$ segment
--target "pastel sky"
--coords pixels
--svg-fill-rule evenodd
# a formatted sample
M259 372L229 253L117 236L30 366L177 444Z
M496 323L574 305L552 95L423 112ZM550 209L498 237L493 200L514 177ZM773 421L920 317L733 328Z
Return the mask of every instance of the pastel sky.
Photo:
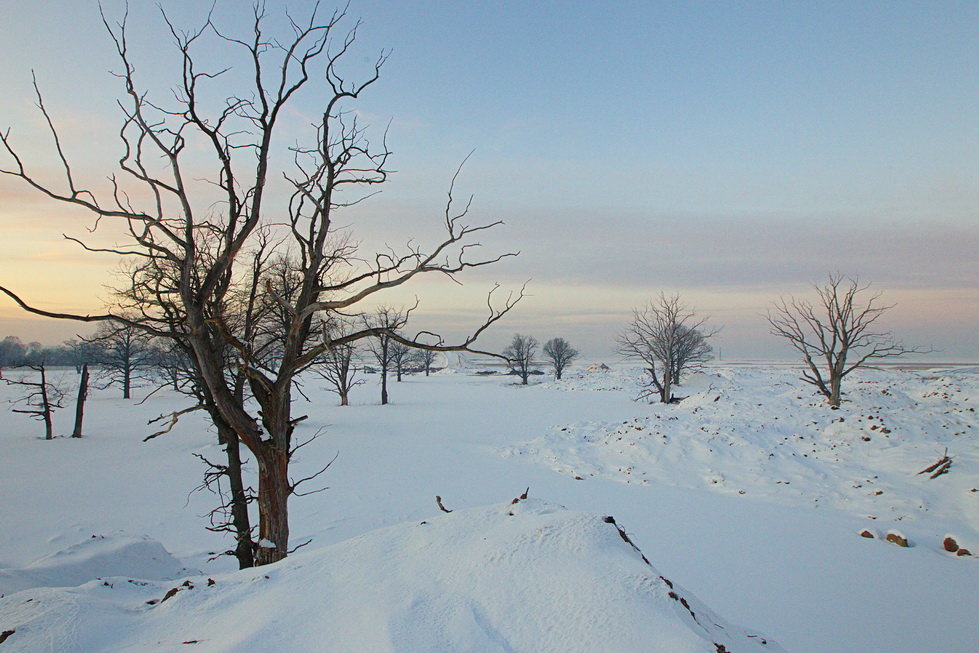
M349 214L352 232L369 247L436 238L447 184L459 163L474 150L459 179L459 191L475 195L473 216L507 223L482 241L489 251L521 250L518 258L466 278L464 289L429 281L416 287L421 322L456 333L482 316L484 292L494 280L511 289L532 278L525 302L486 342L500 347L514 331L567 338L592 359L609 355L633 308L661 291L678 293L722 330L715 343L725 359L787 357L790 351L768 335L763 313L778 296L807 295L810 284L838 271L872 283L894 307L886 322L906 343L934 347L933 359L979 361L979 4L972 2L413 2L353 0L348 13L362 19L353 65L370 63L382 48L393 50L380 80L356 107L361 118L381 132L388 123L394 175L382 194ZM56 176L55 158L33 103L30 72L33 68L75 164L97 184L118 156L115 61L94 0L4 1L0 6L6 36L0 43L0 128L9 128L36 171ZM113 259L82 254L60 234L83 236L91 219L53 206L19 184L0 179L0 281L47 308L98 311ZM140 73L157 92L169 86L173 49L154 3L132 0L130 23L141 54ZM57 343L79 327L31 319L0 299L0 334ZM246 27L249 2L218 0L216 19L232 29ZM207 5L203 2L165 1L162 5L180 26L193 27ZM297 136L317 110L309 101L294 113ZM303 16L312 3L292 1L291 12ZM118 17L122 3L105 0L107 14ZM284 3L268 0L270 14Z

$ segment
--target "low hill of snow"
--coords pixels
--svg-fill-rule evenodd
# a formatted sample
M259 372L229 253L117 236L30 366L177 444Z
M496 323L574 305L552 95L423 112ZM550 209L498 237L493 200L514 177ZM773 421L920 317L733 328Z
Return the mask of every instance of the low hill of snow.
M98 577L117 576L130 576L146 579L163 580L181 577L190 573L158 542L145 537L135 537L118 534L108 536L96 535L68 548L40 558L22 569L14 568L0 569L0 596L35 587L62 587L80 585Z
M950 528L965 537L970 548L979 548L979 379L974 368L915 372L896 370L861 370L846 379L844 401L836 411L799 378L799 370L792 367L716 367L687 377L677 393L687 397L677 405L650 404L643 407L643 414L627 420L578 422L557 425L539 437L502 451L506 457L527 456L580 480L601 477L643 486L666 484L803 508L834 509L868 520L868 528L911 527L916 537L939 549L943 533ZM637 393L641 370L627 366L602 375L583 371L569 376L565 389L616 390L625 388ZM953 460L949 473L935 478L917 473L946 454Z
M611 518L573 511L532 499L484 508L471 509L381 529L341 543L293 556L274 566L175 582L150 582L128 577L106 578L71 589L34 588L0 599L0 622L10 633L3 651L185 650L234 651L666 651L781 651L769 638L729 625L689 593L658 573Z

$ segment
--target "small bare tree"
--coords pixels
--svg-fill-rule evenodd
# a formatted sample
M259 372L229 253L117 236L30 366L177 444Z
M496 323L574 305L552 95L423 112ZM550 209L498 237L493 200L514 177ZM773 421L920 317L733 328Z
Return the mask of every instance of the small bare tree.
M507 359L510 370L521 378L521 385L527 385L529 376L536 361L538 342L534 337L515 333L511 342L503 352L503 356Z
M429 376L433 368L438 352L431 350L417 350L417 359L424 369L426 376Z
M579 352L568 343L565 339L559 337L548 340L543 347L543 351L545 358L553 369L556 380L561 380L564 370L574 359L578 357Z
M355 356L358 349L355 345L348 343L334 346L323 353L317 360L313 368L318 375L329 383L331 390L339 396L340 406L349 406L349 393L355 387L364 383L356 376Z
M352 388L364 382L356 378L355 358L359 349L355 343L348 342L339 344L331 344L316 360L312 369L322 378L328 382L330 387L339 397L341 406L349 406L349 394ZM349 333L352 329L346 320L337 319L330 323L323 323L322 330L328 343Z
M841 400L843 379L856 369L869 366L875 361L904 355L910 353L922 353L928 350L905 346L894 338L891 332L880 329L877 323L881 316L894 305L880 305L881 291L870 291L870 284L862 285L856 280L840 274L831 274L823 285L814 285L817 295L816 303L794 298L781 298L769 311L767 317L771 334L786 339L802 357L805 364L802 379L816 387L831 407L839 407Z
M368 339L367 346L378 366L381 379L381 404L386 406L389 402L389 397L387 385L387 376L393 364L393 352L394 334L406 324L408 318L407 313L389 306L381 306L371 314L364 317L365 327L376 332L373 338Z
M3 381L9 385L25 388L25 394L13 404L25 406L25 408L12 408L13 412L26 414L35 420L42 421L45 427L45 440L53 440L53 424L52 417L54 410L62 407L61 402L65 394L64 389L59 385L49 381L45 364L41 362L26 367L38 374L38 380L32 380L26 377L18 379L4 378Z
M710 360L712 349L706 341L718 332L705 328L706 318L700 318L682 302L678 294L667 296L662 292L655 301L650 301L645 307L634 310L632 320L625 332L618 337L618 351L625 357L642 361L649 379L647 389L639 397L644 398L656 395L662 403L670 403L674 401L673 389L680 381L684 372Z
M391 363L394 369L397 382L401 382L404 373L406 373L412 364L416 363L419 351L402 342L394 341L390 344L390 353Z
M107 385L118 385L122 390L124 399L131 399L133 384L150 378L150 370L158 358L152 346L152 338L145 332L132 324L103 322L96 333L88 342L98 347L98 355L102 374L107 381Z

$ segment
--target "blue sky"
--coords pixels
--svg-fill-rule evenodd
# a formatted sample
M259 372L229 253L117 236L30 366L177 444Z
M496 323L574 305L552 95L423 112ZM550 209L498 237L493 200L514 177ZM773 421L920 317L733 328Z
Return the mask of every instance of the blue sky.
M771 339L759 314L779 295L804 295L809 284L836 270L872 282L896 303L889 325L908 341L939 348L947 359L979 359L979 228L979 38L979 4L962 2L752 3L351 2L349 14L363 20L353 64L370 62L381 48L393 50L380 81L357 107L363 118L381 130L391 120L392 167L399 171L383 194L350 216L364 244L397 243L413 233L433 234L449 178L459 162L475 149L460 179L461 190L476 194L475 216L508 222L485 245L522 251L520 259L474 276L472 298L438 287L419 289L423 310L454 325L468 315L456 305L481 307L482 285L496 279L512 286L532 277L532 296L498 333L499 342L518 329L545 338L562 334L596 357L605 355L632 308L660 291L679 292L725 327L718 339L727 356L764 357L788 353ZM74 124L78 156L96 172L118 152L113 133L113 59L93 2L32 2L8 0L0 8L8 32L2 50L0 122L38 143L39 160L50 153L33 128L28 72L34 68L55 114ZM55 232L37 218L51 211L5 181L0 186L0 224L19 227L25 241L2 252L0 277L32 269L25 248L94 272L97 266L66 254L55 241L74 223L66 217ZM168 46L151 3L133 2L131 23L140 43L147 80L166 79ZM245 24L247 3L226 1L217 3L217 18L232 27ZM163 2L178 23L193 25L203 2ZM0 332L25 324L7 304L0 305ZM72 294L79 306L98 286L93 280ZM52 279L33 288L37 297L65 284ZM291 2L292 13L302 15L310 3ZM122 4L106 1L110 15ZM315 112L314 97L301 108ZM268 2L271 14L283 3Z

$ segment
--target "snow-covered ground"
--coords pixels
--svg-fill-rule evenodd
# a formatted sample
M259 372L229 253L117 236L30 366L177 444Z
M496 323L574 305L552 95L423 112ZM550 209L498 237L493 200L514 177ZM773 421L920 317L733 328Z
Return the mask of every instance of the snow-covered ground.
M39 440L40 425L5 410L0 417L0 595L0 632L12 630L0 650L173 650L568 651L717 650L858 651L973 651L979 638L979 558L944 552L941 539L952 534L961 546L979 553L979 369L867 371L851 379L840 411L826 408L787 366L717 366L684 382L682 403L666 406L636 403L636 370L620 365L607 372L587 372L579 365L566 380L519 387L509 377L448 373L391 383L392 405L380 407L373 378L352 393L352 407L338 408L334 397L311 381L296 412L309 414L296 437L321 436L296 454L296 477L314 472L340 453L323 479L328 491L291 501L293 542L312 542L281 565L237 573L230 557L209 560L230 543L203 528L214 497L194 491L203 470L194 453L217 459L221 452L200 416L187 414L172 433L143 444L148 419L182 406L183 399L161 390L140 406L100 390L90 402L85 439ZM954 461L949 473L932 479L917 473L947 450ZM912 543L905 549L882 539L897 530ZM70 431L70 409L58 414L58 432ZM530 499L510 504L528 486ZM440 513L434 495L454 513Z

